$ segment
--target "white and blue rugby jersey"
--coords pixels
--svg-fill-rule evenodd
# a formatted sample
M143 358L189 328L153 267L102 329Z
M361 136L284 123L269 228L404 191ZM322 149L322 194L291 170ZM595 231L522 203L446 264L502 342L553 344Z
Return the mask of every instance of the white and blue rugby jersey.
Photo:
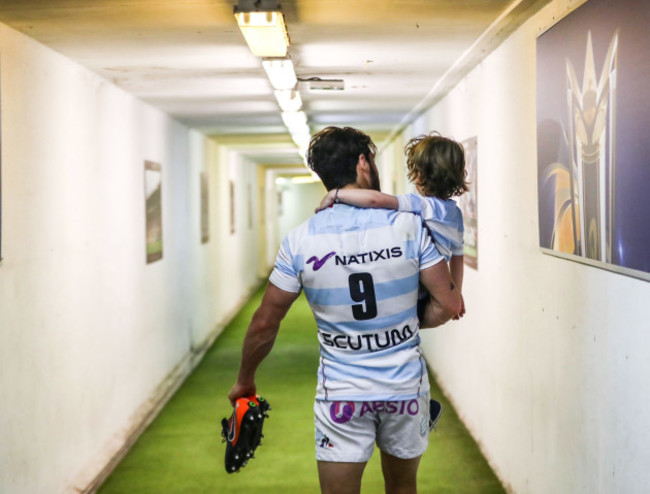
M400 211L412 212L420 215L432 236L437 249L448 263L452 255L463 255L463 248L464 242L463 238L464 230L463 216L461 211L454 200L450 199L445 200L434 197L411 194L397 196Z
M290 232L282 244L269 282L284 290L296 293L303 289L317 322L320 353L316 399L338 401L407 400L428 392L429 386L425 364L419 349L419 324L416 311L420 270L430 267L443 260L431 241L418 216L385 209L363 209L343 204L336 204L331 208L321 211Z

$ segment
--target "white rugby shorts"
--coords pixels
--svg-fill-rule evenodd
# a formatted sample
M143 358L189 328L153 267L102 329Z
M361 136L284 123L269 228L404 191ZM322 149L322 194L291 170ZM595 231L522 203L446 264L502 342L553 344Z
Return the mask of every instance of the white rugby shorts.
M418 398L402 401L328 401L316 400L314 407L315 423L315 441L316 457L317 461L340 462L367 462L373 453L375 442L381 451L402 459L409 459L421 456L428 447L429 427L429 392Z

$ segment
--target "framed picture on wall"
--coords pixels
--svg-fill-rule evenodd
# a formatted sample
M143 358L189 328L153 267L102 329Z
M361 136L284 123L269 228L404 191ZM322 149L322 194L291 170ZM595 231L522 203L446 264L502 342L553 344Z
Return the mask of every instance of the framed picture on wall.
M477 136L465 140L460 144L464 147L465 159L465 167L467 174L466 180L469 184L469 190L458 198L457 203L463 214L464 230L464 263L474 269L478 269L478 237L477 184Z
M145 161L144 165L145 179L145 204L146 222L145 226L146 242L146 257L147 263L155 262L163 257L162 212L162 203L161 199L162 191L162 169L161 164L149 161Z
M258 224L263 225L266 223L266 217L265 196L265 187L261 185L259 187L258 197L260 198L258 204Z
M537 40L537 111L539 238L543 252L644 279L650 280L650 195L647 190L650 179L650 88L647 81L650 70L650 31L647 24L648 0L590 0L540 35Z
M207 172L203 171L200 174L200 195L201 225L201 243L208 243L210 235L209 228L209 206L208 183L208 177Z
M2 149L1 130L0 133L0 264L2 261ZM1 123L1 115L0 117L0 125ZM1 103L0 105L0 111L1 109ZM0 127L1 129L1 124Z
M235 186L234 181L229 181L229 190L230 212L230 234L234 234L236 230L235 227Z
M252 186L249 182L249 184L247 184L247 196L248 216L247 214L248 220L248 228L251 229L253 228L253 201L252 190Z

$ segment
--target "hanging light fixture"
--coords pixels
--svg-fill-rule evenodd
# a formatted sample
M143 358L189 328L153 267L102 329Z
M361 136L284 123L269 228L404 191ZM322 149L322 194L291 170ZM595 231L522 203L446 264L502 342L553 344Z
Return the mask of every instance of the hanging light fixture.
M287 55L289 43L289 38L283 14L276 0L239 0L238 4L234 9L234 14L240 29L253 55L263 58L262 65L273 88L276 99L282 111L282 119L299 151L304 162L310 138L310 130L307 121L307 115L301 110L302 106L301 96L297 89L298 80L291 60Z
M262 61L262 65L265 70L273 88L277 90L284 90L293 89L297 83L297 79L292 61L287 58L271 58Z
M300 129L304 128L307 124L307 118L306 114L302 110L297 112L282 112L281 116L283 121L285 125L290 131L290 132L294 129Z
M286 57L289 39L283 13L276 1L250 0L240 0L239 4L234 9L234 15L241 31L253 55L260 57Z
M286 112L293 111L297 111L301 109L302 105L302 99L300 94L297 90L291 89L284 90L275 90L274 93L277 101L281 109Z

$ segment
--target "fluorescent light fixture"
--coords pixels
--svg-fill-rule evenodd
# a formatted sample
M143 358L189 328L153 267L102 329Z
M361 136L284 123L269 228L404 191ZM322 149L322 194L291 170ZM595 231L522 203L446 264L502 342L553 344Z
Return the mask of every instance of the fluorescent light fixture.
M283 14L279 9L266 11L250 11L235 7L235 17L247 43L253 55L260 57L286 57L289 40Z
M309 145L311 137L309 133L309 129L307 127L306 131L302 132L292 133L291 136L294 143L300 148L304 148L306 149Z
M286 112L295 111L299 111L302 106L302 101L300 93L296 90L275 90L275 96L278 103L281 109Z
M310 130L309 126L305 123L306 124L297 125L290 128L289 129L291 135L294 140L297 138L305 138L309 143L310 135Z
M265 70L273 88L277 90L285 90L292 89L297 85L297 80L292 61L287 58L279 58L277 59L266 59L262 61L262 65Z
M282 112L282 119L285 125L289 130L293 134L292 129L302 129L306 126L307 122L307 118L306 114L302 111L298 111L296 112Z
M308 149L311 137L309 131L309 127L305 125L302 130L298 130L291 133L291 137L293 141L297 147L300 155L304 161Z

